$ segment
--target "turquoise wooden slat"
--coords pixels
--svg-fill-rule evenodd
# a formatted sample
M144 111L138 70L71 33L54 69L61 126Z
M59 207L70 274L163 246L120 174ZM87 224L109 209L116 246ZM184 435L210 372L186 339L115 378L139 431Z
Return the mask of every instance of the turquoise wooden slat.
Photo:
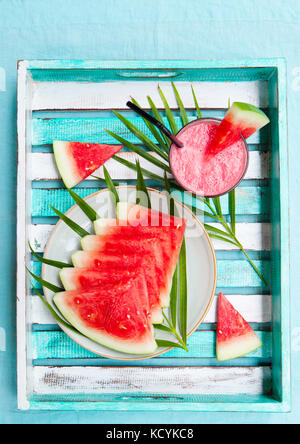
M206 366L219 367L252 367L271 366L272 361L270 356L261 358L257 357L243 357L228 361L219 362L216 358L202 358L194 357L192 358L188 356L179 358L167 357L164 356L142 360L138 364L139 367L168 367L187 366L208 367ZM33 366L44 367L74 367L72 366L116 367L120 366L120 361L107 358L95 357L89 358L74 358L62 359L33 359ZM137 366L136 361L126 361L126 366L132 367Z
M79 118L61 118L33 119L32 123L33 127L33 145L37 145L52 144L53 140L62 140L83 142L92 143L98 143L119 144L113 137L106 133L105 128L125 138L132 143L141 143L116 117L112 118ZM141 118L137 117L128 117L128 120L133 124L153 141L156 142L156 140ZM267 131L263 130L248 139L248 143L265 143L267 140ZM226 112L213 110L213 111L203 111L203 117L209 117L222 118ZM178 115L175 119L178 128L182 127L181 119ZM168 120L164 117L164 124L169 127ZM191 121L195 119L197 115L189 116Z
M260 279L246 260L218 260L217 264L218 268L218 277L217 286L222 288L241 287L259 287L262 285ZM270 278L270 260L253 260L254 263L268 282ZM40 277L41 274L41 262L33 262L33 272Z
M213 396L199 397L199 401L191 402L190 398L181 397L181 399L169 397L166 399L151 397L147 400L132 397L130 403L130 398L125 396L124 400L117 399L117 402L66 402L63 400L59 402L47 401L38 401L32 400L29 405L31 410L52 411L72 411L76 412L81 411L139 411L148 412L167 411L192 412L196 411L201 412L243 412L247 413L254 412L262 412L281 413L290 411L290 407L288 403L280 402L269 396L253 396L249 397L243 396L237 396L217 397Z
M66 189L33 189L32 194L32 217L44 217L55 216L55 213L50 209L50 204L58 209L64 214L75 203ZM269 214L269 187L262 186L264 187L240 187L236 189L236 215L252 215ZM83 198L99 190L98 188L91 189L83 188L79 188L75 191ZM225 215L229 214L228 203L228 196L223 196L221 199L222 208ZM174 195L180 197L180 193Z
M81 347L71 339L64 332L50 331L44 332L32 332L32 350L34 359L52 359L85 358L95 357L96 355ZM215 332L209 331L196 331L188 340L189 353L180 349L174 349L164 355L165 357L174 358L196 357L201 358L215 357L215 345L216 336ZM272 347L272 334L269 332L256 332L263 343L263 347L248 355L250 357L267 358L271 357Z

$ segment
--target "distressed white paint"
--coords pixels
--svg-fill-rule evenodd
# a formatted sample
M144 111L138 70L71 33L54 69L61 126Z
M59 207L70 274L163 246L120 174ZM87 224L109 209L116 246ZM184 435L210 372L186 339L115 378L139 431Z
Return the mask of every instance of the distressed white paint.
M271 371L269 367L174 367L167 368L159 367L99 367L62 367L56 368L52 367L34 367L34 391L42 395L87 394L115 394L130 393L191 395L208 394L221 394L225 395L240 394L256 395L263 394L265 385L271 379Z
M237 237L243 245L246 250L266 251L270 250L270 223L238 223L236 226L236 233ZM46 224L44 225L31 225L30 230L30 243L37 252L43 252L50 234L55 226ZM239 250L234 245L213 239L213 245L216 250L225 250L229 251L234 250ZM211 225L220 228L219 224L212 224Z
M271 322L271 309L272 299L270 295L226 295L227 298L248 322L259 323ZM36 296L27 296L31 301L31 322L34 324L56 324L56 322L51 314L40 299ZM212 306L207 315L203 323L215 323L217 319L216 317L217 303L217 297L215 297Z
M28 141L27 137L29 128L26 128L27 113L30 108L30 90L28 90L26 65L27 67L27 62L20 62L18 69L18 166L17 181L18 185L17 202L18 213L17 216L17 314L17 334L18 338L17 349L18 383L18 404L19 408L25 410L29 408L29 404L27 398L28 382L27 349L27 318L26 295L26 278L25 261L27 250L27 238L28 216L26 207L28 186L26 166L26 161L28 149Z
M30 177L31 180L57 180L61 179L60 175L57 169L53 153L29 153L29 162L31 166ZM249 166L246 174L245 179L265 179L269 177L269 161L270 157L268 153L257 151L251 151L249 154ZM106 166L113 180L136 180L136 172L121 164L113 159L111 159L106 162ZM162 176L163 170L144 159L140 158L141 166L152 172ZM123 152L118 154L118 156L135 164L137 156L135 153L129 152ZM93 174L102 178L104 178L102 167ZM153 156L161 160L156 153L149 153ZM95 180L91 176L86 180Z
M35 82L32 110L93 109L101 110L112 109L126 109L126 103L133 96L143 108L150 108L147 99L147 94L151 97L158 108L164 108L158 90L159 81L148 81L146 90L144 82L132 81L122 81L120 82L93 83L83 82ZM229 97L231 102L238 101L249 103L261 108L268 108L267 81L254 81L252 82L193 82L193 84L200 108L216 108L227 109ZM195 108L190 82L176 82L176 86L182 98L186 108ZM164 82L160 84L171 108L179 108L170 82Z

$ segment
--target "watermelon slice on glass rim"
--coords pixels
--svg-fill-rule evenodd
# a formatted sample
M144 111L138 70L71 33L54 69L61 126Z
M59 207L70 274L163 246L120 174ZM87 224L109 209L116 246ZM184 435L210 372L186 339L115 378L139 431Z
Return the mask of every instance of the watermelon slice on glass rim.
M234 359L249 354L262 346L262 343L251 327L240 314L232 305L222 293L220 293L218 303L218 314L217 337L217 357L218 361L222 361Z
M94 172L100 167L109 159L122 149L122 145L114 145L98 144L74 142L58 141L53 141L53 148L57 166L63 180L67 188L72 188L82 181Z
M268 124L270 121L264 112L252 105L240 102L234 102L217 129L216 133L209 145L206 151L206 155L208 158L218 154L218 153L239 141L242 138L247 139L253 134Z

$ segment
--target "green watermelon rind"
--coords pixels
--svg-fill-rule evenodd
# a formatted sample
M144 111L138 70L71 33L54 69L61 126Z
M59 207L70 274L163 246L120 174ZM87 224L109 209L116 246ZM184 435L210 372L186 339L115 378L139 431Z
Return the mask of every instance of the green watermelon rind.
M65 292L55 294L53 301L61 313L69 323L73 326L81 333L88 338L101 345L113 350L128 354L139 355L150 354L154 353L157 349L157 344L155 341L154 336L149 340L142 343L123 344L118 340L113 338L112 335L106 334L99 332L95 332L95 329L89 328L84 325L76 315L71 310L67 308L63 300ZM152 331L154 333L153 328Z
M76 166L74 161L70 155L66 152L69 142L63 141L53 141L53 147L54 155L57 167L60 174L64 183L67 188L72 188L78 183L82 180L80 176L75 174L73 170L76 170Z
M234 337L222 342L222 343L217 344L217 361L221 362L238 358L249 354L260 348L262 344L260 340L253 330L239 337Z
M88 235L84 237L83 237L80 242L83 251L95 251L95 239L99 240L98 239L98 235ZM103 240L103 248L105 244L105 240ZM97 250L98 252L98 249Z
M269 123L270 121L269 119L263 111L253 105L245 103L239 102L234 102L231 107L228 113L233 124L236 122L240 124L241 122L246 127L250 126L255 128L258 130Z

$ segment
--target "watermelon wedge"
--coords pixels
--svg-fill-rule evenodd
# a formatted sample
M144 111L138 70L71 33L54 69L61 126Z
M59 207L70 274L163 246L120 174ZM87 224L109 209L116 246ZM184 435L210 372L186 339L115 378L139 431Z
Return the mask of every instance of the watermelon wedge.
M242 136L246 139L248 138L257 131L269 123L270 121L263 111L252 105L240 102L234 102L217 129L216 133L207 149L207 156L210 157L217 154L237 142Z
M218 361L223 361L237 358L248 354L262 346L261 341L250 326L240 314L225 297L222 293L219 294L218 309L217 343L217 357Z
M152 265L145 263L141 259L135 260L135 258L127 258L132 259L131 263L129 260L122 266L115 266L113 262L108 267L92 268L65 268L61 270L60 277L64 287L68 291L100 287L109 283L113 284L126 281L129 278L135 278L141 275L145 278L147 287L148 295L147 304L149 304L149 311L151 315L151 320L153 324L161 324L163 320L162 310L160 304L160 298L156 279L152 277L155 272Z
M152 210L138 205L134 205L126 202L120 202L117 207L117 212L119 220L127 220L129 224L133 226L133 229L153 233L151 236L156 237L162 248L163 254L164 266L163 271L164 275L164 279L166 283L165 294L163 301L164 306L168 307L170 303L170 292L171 292L173 276L176 268L183 240L186 227L186 221L183 219ZM95 229L97 233L97 220L95 223ZM123 232L124 228L119 229Z
M165 272L165 262L160 241L154 238L143 239L143 241L134 239L125 239L121 236L109 236L107 237L95 235L90 235L82 238L81 243L84 252L93 254L96 252L100 253L100 259L102 254L110 255L114 254L116 255L127 256L126 267L131 263L130 255L137 255L142 261L142 266L144 267L147 281L151 287L155 284L157 287L157 293L153 294L150 290L150 296L154 298L150 301L156 308L157 298L161 307L169 307L170 284L166 281ZM153 323L162 323L156 321L154 316ZM133 227L127 227L131 230L135 230Z
M104 253L96 251L80 251L75 252L71 257L74 267L83 268L96 268L109 269L113 266L128 268L130 267L129 263L132 263L134 267L140 264L141 258L138 256L130 253L117 255L110 253Z
M114 284L104 285L100 287L74 291L69 291L58 293L54 296L54 302L59 310L68 321L82 334L98 343L115 350L126 353L137 354L149 354L154 352L157 347L154 337L153 329L150 318L145 312L145 302L148 298L146 283L143 277L139 277L134 279L128 279L127 282L121 282Z
M95 171L114 155L122 149L122 146L117 145L94 144L75 142L53 141L53 148L58 169L65 184L69 188L73 187L90 175Z

